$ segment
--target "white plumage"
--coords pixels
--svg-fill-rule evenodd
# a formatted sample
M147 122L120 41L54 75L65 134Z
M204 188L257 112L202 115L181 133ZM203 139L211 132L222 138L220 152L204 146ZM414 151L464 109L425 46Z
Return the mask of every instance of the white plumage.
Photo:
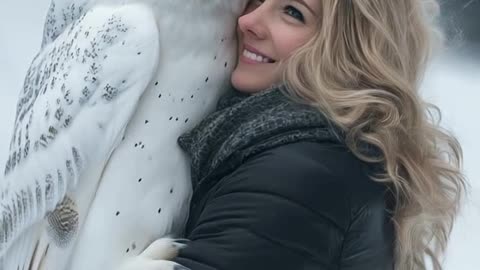
M86 269L116 269L127 258L137 255L154 240L166 235L180 233L186 220L191 192L188 158L176 144L177 137L197 123L214 107L218 98L228 87L230 73L235 64L236 51L235 28L236 19L245 6L247 0L131 0L125 1L103 0L91 1L53 0L47 18L41 50L32 62L19 98L13 136L4 179L0 180L1 202L0 211L0 270L21 269L75 270Z

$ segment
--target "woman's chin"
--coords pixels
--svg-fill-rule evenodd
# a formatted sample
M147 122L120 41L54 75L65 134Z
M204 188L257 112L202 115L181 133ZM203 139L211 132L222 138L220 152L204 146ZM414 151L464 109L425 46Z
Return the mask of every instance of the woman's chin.
M270 82L266 80L259 81L259 79L265 79L265 77L260 76L257 74L247 74L239 72L233 72L231 79L231 83L233 87L237 90L241 92L250 93L254 93L259 92L268 88L272 85Z

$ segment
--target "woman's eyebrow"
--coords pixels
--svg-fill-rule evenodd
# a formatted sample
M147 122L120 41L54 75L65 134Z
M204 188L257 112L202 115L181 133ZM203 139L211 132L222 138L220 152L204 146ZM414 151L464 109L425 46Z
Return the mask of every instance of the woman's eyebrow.
M312 14L316 16L317 15L315 11L303 0L296 0L294 1L298 2L307 8Z

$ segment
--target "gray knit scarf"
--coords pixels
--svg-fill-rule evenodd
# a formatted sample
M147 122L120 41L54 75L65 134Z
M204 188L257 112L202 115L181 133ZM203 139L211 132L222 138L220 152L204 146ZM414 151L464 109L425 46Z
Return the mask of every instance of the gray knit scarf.
M281 88L286 86L277 86L255 94L247 94L234 90L220 98L215 112L211 114L192 130L181 135L178 140L179 146L191 156L191 163L192 183L195 191L198 186L212 186L225 176L232 172L249 158L263 151L279 146L300 141L323 142L328 141L341 142L339 134L319 110L307 105L294 102L282 93Z

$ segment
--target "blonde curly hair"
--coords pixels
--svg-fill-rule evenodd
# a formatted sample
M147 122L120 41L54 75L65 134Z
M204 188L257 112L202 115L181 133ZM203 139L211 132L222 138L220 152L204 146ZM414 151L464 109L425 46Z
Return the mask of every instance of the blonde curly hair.
M317 107L345 132L347 145L357 157L367 162L380 163L384 169L382 173L371 177L376 181L388 183L396 199L393 220L396 226L395 270L425 269L428 256L435 269L442 269L441 256L445 250L451 230L466 188L466 181L461 171L462 151L457 139L439 126L439 109L421 99L418 90L426 65L436 46L442 44L443 37L436 21L439 13L439 4L434 0L321 0L322 13L319 19L319 30L312 39L286 60L282 74L287 86L287 95L300 102L306 102ZM370 156L359 147L367 142L380 150L381 156Z

